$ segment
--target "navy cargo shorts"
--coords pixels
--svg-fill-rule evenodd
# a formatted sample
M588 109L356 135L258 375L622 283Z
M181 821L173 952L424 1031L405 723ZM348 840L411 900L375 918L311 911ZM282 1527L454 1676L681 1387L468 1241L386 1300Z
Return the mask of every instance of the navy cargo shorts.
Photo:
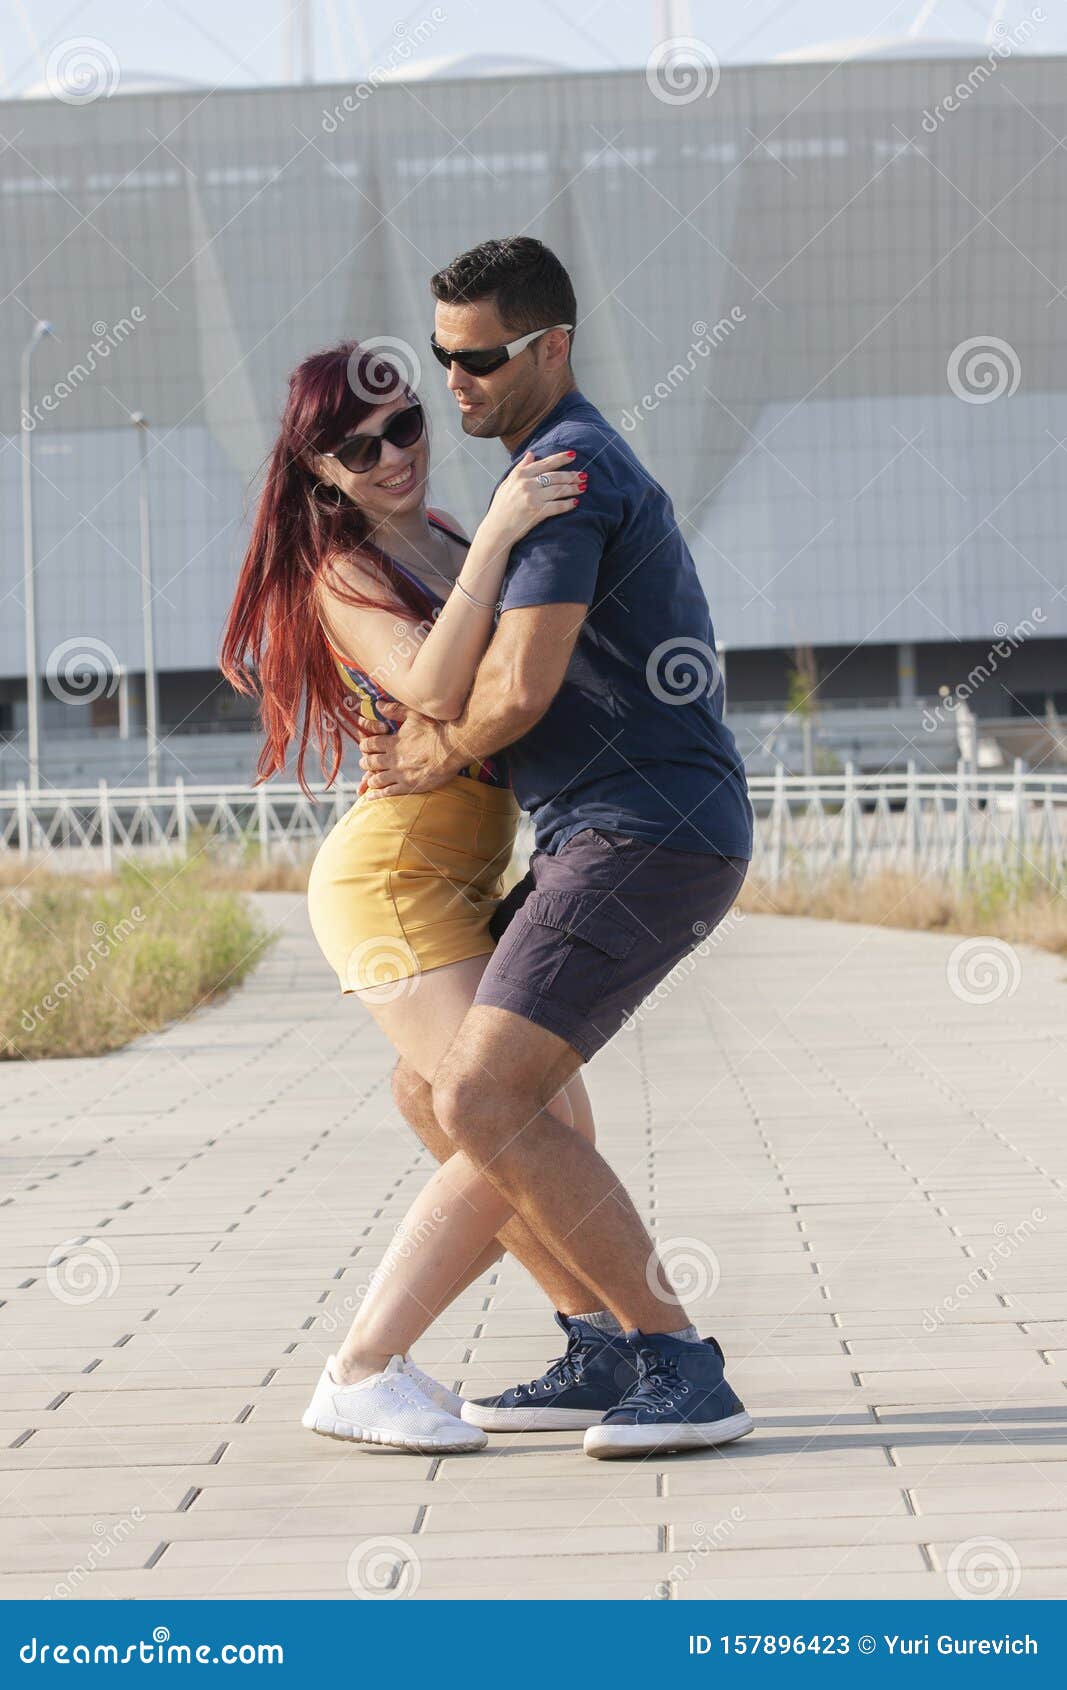
M556 855L535 850L526 875L501 902L489 925L496 944L473 1001L509 1010L563 1038L586 1062L609 1041L655 986L722 921L738 895L748 867L747 860L708 853L683 852L649 841L591 826L575 835Z

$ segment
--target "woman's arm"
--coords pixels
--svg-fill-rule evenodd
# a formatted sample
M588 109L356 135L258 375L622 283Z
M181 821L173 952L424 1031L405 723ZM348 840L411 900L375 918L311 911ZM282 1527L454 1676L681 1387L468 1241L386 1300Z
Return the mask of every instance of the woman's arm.
M470 545L455 585L433 622L420 621L400 606L395 613L370 610L347 604L323 584L322 610L327 629L338 649L394 697L422 714L444 721L455 719L462 711L493 628L493 617L511 547L541 521L575 507L583 481L566 467L575 454L563 451L537 461L528 452L501 484ZM552 485L542 489L535 477L551 471Z

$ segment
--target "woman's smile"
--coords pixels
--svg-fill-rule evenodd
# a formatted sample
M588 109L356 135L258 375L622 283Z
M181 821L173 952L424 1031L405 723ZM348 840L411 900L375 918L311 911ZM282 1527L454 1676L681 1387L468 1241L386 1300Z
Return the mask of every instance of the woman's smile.
M409 461L405 468L389 479L378 482L377 487L388 492L404 492L408 490L415 476L414 461Z

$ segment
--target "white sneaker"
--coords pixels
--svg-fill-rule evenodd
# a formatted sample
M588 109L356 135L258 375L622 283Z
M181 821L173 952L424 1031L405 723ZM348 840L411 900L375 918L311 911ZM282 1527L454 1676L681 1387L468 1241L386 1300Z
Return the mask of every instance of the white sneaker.
M323 1435L347 1440L374 1449L392 1449L431 1454L465 1452L483 1449L488 1441L486 1434L438 1408L404 1371L401 1356L393 1356L384 1370L352 1385L339 1385L331 1373L336 1359L329 1357L309 1405L302 1418L304 1428Z
M417 1386L422 1393L439 1409L457 1419L461 1417L464 1404L463 1398L421 1370L412 1360L408 1354L402 1358L402 1370Z

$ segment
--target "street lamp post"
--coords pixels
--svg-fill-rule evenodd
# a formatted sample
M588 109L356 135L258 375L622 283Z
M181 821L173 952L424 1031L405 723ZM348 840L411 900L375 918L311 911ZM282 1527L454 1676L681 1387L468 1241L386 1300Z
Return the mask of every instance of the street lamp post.
M147 445L149 424L144 412L132 412L129 420L137 431L139 444L139 501L144 669L147 757L150 787L155 788L159 785L158 697L154 644L154 611L152 586Z
M20 371L20 422L22 437L22 488L25 652L27 699L28 782L31 795L38 791L40 762L39 683L37 665L37 643L31 442L34 424L30 412L30 386L32 357L40 340L54 333L51 323L41 320L36 323L33 332L22 353Z

